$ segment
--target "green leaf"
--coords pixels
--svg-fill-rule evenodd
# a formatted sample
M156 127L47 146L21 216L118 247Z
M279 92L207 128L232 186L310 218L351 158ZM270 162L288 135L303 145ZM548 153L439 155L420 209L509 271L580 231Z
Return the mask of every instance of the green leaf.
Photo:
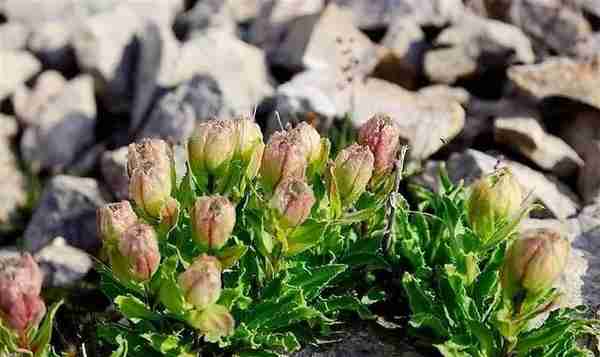
M362 222L367 220L371 218L381 209L381 205L376 205L378 206L371 207L356 211L348 213L346 213L341 217L333 221L334 224L349 225Z
M292 256L298 254L307 250L319 243L324 233L327 229L327 225L312 219L305 222L305 223L293 230L293 231L287 238L288 248L285 255Z
M290 273L289 285L301 288L304 295L309 302L319 295L324 288L337 276L346 270L348 266L341 264L330 264L314 268L308 269L297 269L291 272Z
M238 244L224 248L217 253L217 256L221 263L223 269L227 269L232 267L247 253L248 247L242 243L238 243Z
M49 309L44 318L32 343L32 350L36 351L35 354L36 357L43 356L48 353L50 347L49 344L52 336L52 332L54 320L56 313L63 303L63 299L59 301L54 303Z
M146 304L139 299L133 296L129 295L125 296L122 295L115 298L114 302L117 306L119 310L124 316L133 321L137 322L140 320L146 320L157 321L161 319L160 315L153 312L151 310Z
M120 335L118 335L115 340L118 346L116 350L112 352L111 357L127 357L128 355L128 344L127 340Z
M355 297L347 295L345 296L331 296L321 300L318 304L317 307L319 310L328 315L334 314L341 311L351 311L357 313L361 319L367 320L368 319L374 319L375 315L367 308L366 304L363 303Z

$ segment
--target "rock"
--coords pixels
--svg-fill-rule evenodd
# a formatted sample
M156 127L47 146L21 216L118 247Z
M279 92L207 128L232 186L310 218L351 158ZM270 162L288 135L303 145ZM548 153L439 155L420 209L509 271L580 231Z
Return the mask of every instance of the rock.
M389 81L410 89L414 89L418 86L418 82L421 71L423 56L428 45L425 40L425 34L417 23L412 17L395 21L390 27L381 42L382 47L384 48L380 49L379 60L374 70L373 76Z
M266 54L270 54L280 46L282 41L286 36L290 24L292 20L306 16L317 14L324 8L324 0L267 0L263 2L256 19L250 30L249 39L251 43L265 50Z
M546 133L544 129L536 118L529 116L518 117L498 118L495 122L494 133L495 141L501 144L505 144L526 157L532 161L541 168L554 174L559 177L568 177L574 174L584 165L583 161L575 151L559 137Z
M511 25L494 20L484 19L471 15L464 15L458 23L442 31L435 40L434 44L441 47L427 52L425 56L424 70L429 79L435 82L452 83L461 78L469 77L492 68L503 68L513 63L532 63L535 58L531 44L529 40L522 31Z
M466 90L461 87L452 87L445 85L440 84L436 85L432 85L421 88L418 92L419 95L423 97L429 97L433 100L450 101L455 101L464 106L468 105L471 99L470 93Z
M36 54L42 61L46 67L68 71L72 71L76 65L76 61L73 49L70 43L72 32L72 26L66 24L61 21L49 21L33 27L28 43L28 48Z
M100 163L100 168L103 179L111 191L117 201L129 199L128 184L127 161L128 147L123 145L123 147L109 151L105 151L102 155Z
M25 176L19 168L18 159L13 150L12 145L12 140L17 133L18 127L15 118L0 114L0 176L3 180L0 180L0 231L10 231L18 224L21 217L20 210L26 205L28 196L27 187L27 180Z
M96 10L95 8L87 7L88 3L112 3L112 0L99 2L92 0L85 0L77 1L67 0L37 1L4 0L4 14L9 20L19 22L33 28L47 21L53 21L62 20L70 22L74 22L79 20Z
M579 3L584 10L593 15L597 17L600 17L600 3L594 0L579 0Z
M50 169L54 171L59 171L71 164L82 151L93 144L95 140L96 110L92 78L87 75L80 75L67 83L61 92L49 103L45 107L34 121L37 124L26 129L21 140L21 151L24 158L35 172L41 169Z
M263 51L253 46L247 44L230 34L219 31L208 31L201 36L197 36L183 44L176 70L176 80L182 82L190 79L195 75L203 74L212 77L217 83L223 95L223 107L220 113L213 113L217 116L228 116L251 112L257 104L274 92L270 83L269 76Z
M413 17L422 26L445 27L447 24L459 22L465 12L465 10L462 0L432 0L428 1L414 0L399 0L394 5L393 18L395 22L400 18Z
M591 27L583 15L576 9L571 6L566 6L563 0L514 0L511 4L508 15L510 22L519 27L543 49L551 49L557 53L566 55L575 54L575 50L577 42L591 34Z
M556 219L565 219L575 216L580 208L580 202L576 195L565 185L550 175L545 175L515 161L502 161L502 164L508 166L512 171L515 177L527 193L530 193L535 200L540 202ZM451 155L447 163L447 167L449 175L453 182L457 182L462 179L468 185L483 174L493 171L498 164L498 160L491 156L475 150L469 149L461 153L455 153Z
M30 89L23 85L17 89L13 97L13 105L15 113L19 121L27 125L36 125L36 120L40 119L40 114L53 99L62 92L67 82L63 76L58 71L45 71L37 78L34 87Z
M23 51L4 50L0 50L0 56L2 63L0 66L0 102L10 95L21 85L41 70L41 63L33 56L27 52Z
M63 175L59 175L52 178L45 187L39 203L25 232L23 242L28 251L36 252L49 244L54 237L62 236L68 244L92 253L98 249L100 244L96 230L96 209L106 203L96 180L89 178L83 178Z
M170 28L164 27L160 27L153 23L149 23L144 27L139 36L139 58L137 66L137 71L135 79L135 92L131 117L130 131L134 132L139 129L142 124L143 118L148 115L153 102L159 94L166 89L177 85L176 81L174 68L176 68L180 49L180 45Z
M245 23L250 21L258 16L260 9L265 3L269 2L269 0L248 0L244 1L232 0L226 0L228 6L235 20L240 23Z
M537 100L547 97L559 96L587 104L600 109L600 91L597 84L600 82L600 56L596 56L591 61L578 61L567 58L550 58L538 64L514 66L510 68L507 73L509 78L513 83L517 89Z
M292 70L301 68L314 69L325 69L334 70L338 68L349 68L344 72L352 70L360 74L365 75L374 67L376 59L376 51L374 46L366 35L362 34L353 24L351 15L348 11L344 11L334 4L330 4L322 13L298 18L291 23L287 34L281 45L270 58L272 62Z
M439 150L448 141L455 137L463 128L465 121L465 113L460 104L454 101L432 101L430 97L417 95L393 84L378 79L370 78L362 85L356 87L353 121L354 126L358 127L375 114L381 112L386 113L395 119L401 129L401 138L410 145L409 156L416 160L423 160Z
M0 51L13 50L21 50L25 48L30 32L28 28L24 25L20 23L16 22L8 22L0 25Z
M50 244L46 246L37 253L34 258L38 263L44 275L44 287L66 287L74 284L83 278L93 267L93 262L90 256L81 250L68 245L64 238L58 236Z
M138 137L158 137L166 139L172 142L185 142L191 135L197 123L215 117L220 113L223 106L224 98L217 82L211 77L204 75L196 75L189 80L183 83L175 89L164 96L159 100Z
M215 29L230 33L235 34L237 30L237 25L235 22L231 8L227 2L220 0L203 0L196 3L193 8L180 16L176 23L176 28L180 28L182 32L186 33L189 36L196 32L200 32L208 30Z

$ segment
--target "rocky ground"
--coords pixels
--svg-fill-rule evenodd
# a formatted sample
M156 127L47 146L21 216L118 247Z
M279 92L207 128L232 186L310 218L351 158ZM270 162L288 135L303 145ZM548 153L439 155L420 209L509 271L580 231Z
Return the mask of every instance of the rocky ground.
M403 139L410 145L411 175L409 182L435 187L437 171L444 162L453 181L470 181L493 168L500 159L512 168L519 181L544 208L524 224L560 227L572 239L572 258L561 284L565 292L564 304L600 305L600 16L599 0L204 0L0 0L0 255L10 255L22 248L34 252L45 270L47 287L71 286L90 274L93 263L88 253L96 252L99 244L95 231L95 209L103 203L127 197L126 144L141 137L161 137L176 143L184 142L199 121L251 112L267 134L286 124L309 119L324 131L346 125L357 127L374 113L383 111L394 117L402 129ZM317 352L309 348L300 356L414 356L413 352L373 332L372 328L362 328L332 350Z

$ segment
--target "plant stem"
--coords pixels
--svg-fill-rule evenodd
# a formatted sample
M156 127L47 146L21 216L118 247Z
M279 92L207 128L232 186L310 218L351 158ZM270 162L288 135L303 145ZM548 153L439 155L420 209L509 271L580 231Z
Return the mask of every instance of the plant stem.
M386 227L383 242L383 251L386 255L392 253L393 247L392 226L398 202L397 201L397 196L399 196L400 184L402 180L405 160L408 149L408 145L402 145L400 151L399 157L395 162L395 181L392 191L387 199L385 217L386 215Z

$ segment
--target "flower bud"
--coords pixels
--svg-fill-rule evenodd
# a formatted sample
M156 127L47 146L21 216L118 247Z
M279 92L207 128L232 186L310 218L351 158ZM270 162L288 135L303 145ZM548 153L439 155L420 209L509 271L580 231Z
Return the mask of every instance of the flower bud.
M186 301L199 309L203 309L212 304L216 303L220 296L221 292L221 264L217 258L203 254L195 260L191 266L184 272L179 275L178 282Z
M376 114L360 127L358 135L358 142L363 145L368 145L374 156L374 176L380 176L392 170L400 145L399 140L400 134L400 130L392 118L384 114Z
M280 131L273 134L270 138L264 152L260 171L263 183L270 192L283 180L287 178L304 178L307 165L307 152L306 146L302 143L297 135L293 135L285 131Z
M134 171L139 168L150 165L158 169L157 171L171 179L173 163L173 157L172 150L166 142L160 139L149 139L147 138L142 140L138 143L133 143L129 145L127 159L128 157L127 166L128 173L131 178Z
M221 174L226 171L227 166L234 156L237 144L235 122L231 120L211 120L198 125L188 144L189 158L190 163L193 173L198 176L204 176L208 174L214 175Z
M150 163L146 163L140 167L135 168L130 176L129 189L129 194L139 208L140 208L148 215L155 218L160 218L163 207L169 200L172 188L172 181L170 175L166 175L157 167Z
M145 281L149 280L157 270L160 263L160 254L156 234L153 228L147 224L139 223L132 226L126 230L118 244L118 252L124 259L126 266L126 272L127 276L137 281Z
M107 204L101 207L97 211L97 228L99 237L105 242L117 242L125 231L137 222L137 217L130 204L128 201L122 201L120 202Z
M235 119L236 143L236 155L241 159L246 162L250 161L254 150L263 140L263 136L258 124L248 117L245 116L236 120Z
M217 342L221 337L230 335L234 333L235 322L232 316L225 306L215 304L208 307L198 315L193 324L195 328L199 329L201 333L205 336L206 340L210 342Z
M474 182L471 186L471 192L467 203L468 209L468 216L472 229L479 235L485 239L494 232L494 228L496 223L501 220L510 218L518 213L521 209L523 198L522 188L509 169L505 167L485 176Z
M297 136L299 140L305 147L307 158L309 164L320 160L321 156L322 146L321 141L321 137L317 131L311 125L306 122L302 122L292 129L291 134Z
M28 329L38 326L46 311L45 305L40 296L43 277L38 265L28 253L21 256L13 258L6 258L0 261L0 319L6 326L22 336L26 333Z
M294 178L290 178L283 181L278 185L270 201L270 205L277 213L281 223L285 228L295 227L301 224L306 220L310 213L311 209L315 202L313 191L307 183L300 179Z
M219 249L223 247L229 238L235 225L236 214L234 207L226 197L217 195L215 196L204 196L197 199L192 210L192 223L195 241L203 247L210 249Z
M502 283L507 295L513 297L515 293L523 289L529 293L536 294L551 287L554 281L559 277L566 265L569 254L570 243L557 232L549 229L540 228L525 231L520 239L514 241L508 250L502 272Z
M356 201L364 191L372 175L374 164L374 156L368 147L354 144L339 152L335 160L333 172L341 200L344 205L350 205Z

